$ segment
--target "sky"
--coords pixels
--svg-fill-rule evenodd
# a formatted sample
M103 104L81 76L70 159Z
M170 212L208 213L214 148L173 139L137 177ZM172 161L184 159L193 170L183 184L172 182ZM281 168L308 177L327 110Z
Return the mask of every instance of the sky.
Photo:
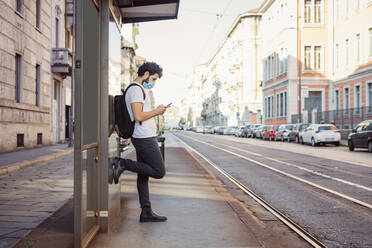
M222 42L238 15L260 6L263 0L180 0L178 19L174 20L140 23L139 30L139 34L136 39L139 48L136 50L136 54L146 58L147 61L154 61L161 65L163 69L163 77L157 83L153 90L155 97L156 105L172 103L177 106L182 98L185 94L188 86L191 82L193 68L199 64L205 63L211 57Z

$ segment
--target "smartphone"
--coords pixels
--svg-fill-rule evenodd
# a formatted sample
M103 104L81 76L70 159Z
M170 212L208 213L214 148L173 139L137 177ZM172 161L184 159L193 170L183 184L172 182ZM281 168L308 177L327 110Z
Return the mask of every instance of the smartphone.
M172 104L173 103L169 103L166 107L170 107Z

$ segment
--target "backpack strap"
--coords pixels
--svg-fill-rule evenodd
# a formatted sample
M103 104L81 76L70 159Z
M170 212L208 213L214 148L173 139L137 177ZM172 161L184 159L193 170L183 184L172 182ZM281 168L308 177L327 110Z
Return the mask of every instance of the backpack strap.
M144 101L146 97L146 95L144 89L139 85L135 83L133 83L129 85L125 90L125 92L122 88L122 92L125 98L125 95L129 88L133 86L137 86L140 87L141 91L142 89L143 97ZM142 125L142 122L139 122L140 125ZM133 109L132 111L132 116L133 114ZM142 110L143 112L143 109ZM134 116L133 117L134 119Z

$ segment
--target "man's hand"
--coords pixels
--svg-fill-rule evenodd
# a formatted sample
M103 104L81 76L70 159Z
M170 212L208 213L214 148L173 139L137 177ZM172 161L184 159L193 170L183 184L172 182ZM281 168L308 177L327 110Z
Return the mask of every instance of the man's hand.
M167 109L167 107L163 105L161 105L157 107L156 110L158 114L159 115L160 115L164 114Z

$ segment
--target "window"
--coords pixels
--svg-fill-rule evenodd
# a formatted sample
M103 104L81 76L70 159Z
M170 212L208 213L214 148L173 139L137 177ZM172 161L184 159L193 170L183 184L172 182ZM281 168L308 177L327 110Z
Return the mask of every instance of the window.
M372 57L372 28L370 28L369 31L369 56Z
M312 17L311 19L312 7L312 1L310 0L305 0L305 8L304 19L305 23L309 23L313 22L311 21Z
M268 99L267 97L268 104L267 108L268 107L267 111L268 109L268 116L270 119L271 115L271 97L269 97Z
M280 96L280 116L283 116L284 112L283 111L283 102L284 104L283 97L283 93L281 93Z
M348 66L349 64L349 39L346 39L345 42L345 65Z
M273 119L274 115L274 96L271 96L271 102L270 100L271 104L271 116Z
M22 0L16 0L16 10L21 13L22 11Z
M372 83L368 83L367 89L368 91L367 90L368 98L368 106L371 107L372 107Z
M322 22L322 10L323 12L322 5L323 4L322 0L304 0L304 23L307 24L321 24Z
M306 70L310 70L311 68L311 47L309 46L305 46L305 68Z
M280 116L279 107L279 96L280 98L279 94L275 95L277 96L276 99L277 97L276 102L276 116L279 117Z
M361 98L360 93L360 85L356 85L358 86L355 86L355 102L354 107L356 108L360 108L360 102Z
M361 0L356 0L357 7L356 5L357 10L359 10L361 6Z
M321 22L321 0L315 0L315 8L314 15L315 13L314 23L320 24Z
M71 35L69 30L66 30L65 35L65 47L67 48L71 48L70 45L70 40L71 42L70 38L71 40Z
M360 34L357 34L356 37L356 64L359 64L360 62L361 53L360 38Z
M40 28L40 1L42 0L36 0L36 27L39 28Z
M36 85L35 90L36 102L36 106L40 106L40 65L36 65L36 83L35 81Z
M18 54L16 54L15 61L15 99L18 104L21 100L21 96L22 78L22 56Z
M336 52L335 50L336 59L335 57L336 63L336 69L339 69L340 65L339 60L340 62L340 49L339 44L336 44Z
M350 100L349 97L349 88L345 88L344 91L344 107L346 110L349 109L350 104L348 103L350 103L349 100Z
M339 90L336 90L335 93L335 110L338 111L339 109L339 100L340 102Z
M288 107L287 102L287 92L284 92L284 116L287 116L287 105Z
M54 95L53 93L54 97L54 100L58 100L58 89L59 85L57 81L54 81Z
M315 46L314 51L314 68L315 70L320 71L321 69L321 47L319 46Z
M59 46L59 38L60 40L59 35L59 20L57 17L55 21L56 27L55 31L56 30L55 38L56 40L56 48L60 47Z

